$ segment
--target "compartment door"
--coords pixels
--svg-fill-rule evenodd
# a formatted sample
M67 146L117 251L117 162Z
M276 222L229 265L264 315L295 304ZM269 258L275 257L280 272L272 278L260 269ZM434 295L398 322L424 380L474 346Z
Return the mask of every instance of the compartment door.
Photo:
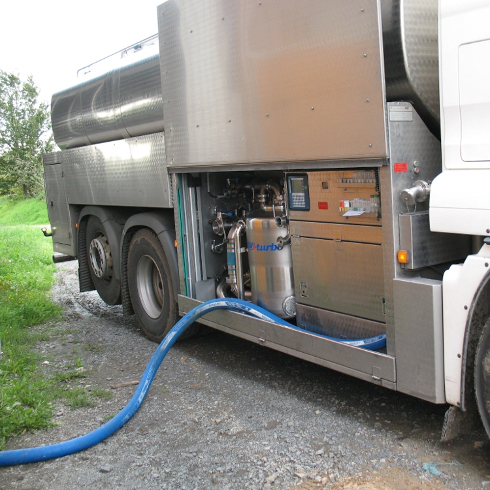
M298 303L381 322L385 322L384 307L384 287L382 249L381 245L313 238L300 237L296 236L292 240L292 249L296 298Z
M50 164L44 166L46 198L49 218L53 234L53 244L72 245L71 228L68 205L66 197L65 182L64 183L62 164Z

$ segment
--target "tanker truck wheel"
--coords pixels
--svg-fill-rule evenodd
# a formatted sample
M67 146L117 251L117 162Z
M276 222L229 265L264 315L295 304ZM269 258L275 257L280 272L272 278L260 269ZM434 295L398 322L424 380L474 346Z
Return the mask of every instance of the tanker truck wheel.
M475 359L475 388L478 407L483 424L488 435L490 438L490 318L484 328L479 342Z
M178 320L178 310L168 262L158 238L151 230L141 229L133 237L129 248L127 269L129 290L133 308L145 335L153 341L160 342Z
M86 232L86 245L87 255L91 277L98 293L105 303L111 305L120 304L121 295L120 282L114 275L114 270L113 261L110 244L107 235L106 231L101 221L96 216L91 216L88 222Z

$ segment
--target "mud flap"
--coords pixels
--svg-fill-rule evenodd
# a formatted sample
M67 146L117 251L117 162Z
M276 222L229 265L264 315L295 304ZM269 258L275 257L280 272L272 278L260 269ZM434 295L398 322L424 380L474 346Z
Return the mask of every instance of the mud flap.
M450 442L459 437L470 433L479 426L479 417L475 406L470 406L464 413L459 407L451 406L445 413L441 437L441 442L446 443Z

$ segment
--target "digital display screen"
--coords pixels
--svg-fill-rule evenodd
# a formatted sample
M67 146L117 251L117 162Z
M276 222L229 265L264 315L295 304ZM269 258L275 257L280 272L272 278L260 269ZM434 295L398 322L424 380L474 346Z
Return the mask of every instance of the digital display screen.
M299 177L292 177L291 180L291 189L293 193L302 193L304 192L303 183L303 178Z

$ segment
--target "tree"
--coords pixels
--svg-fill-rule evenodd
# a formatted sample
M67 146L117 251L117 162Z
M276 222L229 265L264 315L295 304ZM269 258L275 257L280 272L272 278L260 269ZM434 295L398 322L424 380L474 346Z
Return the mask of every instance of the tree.
M51 132L50 115L47 104L38 102L39 92L31 76L26 81L22 81L17 75L0 71L0 194L17 193L22 189L24 197L33 196L40 192L43 186L43 175L42 154L51 151L54 146Z

